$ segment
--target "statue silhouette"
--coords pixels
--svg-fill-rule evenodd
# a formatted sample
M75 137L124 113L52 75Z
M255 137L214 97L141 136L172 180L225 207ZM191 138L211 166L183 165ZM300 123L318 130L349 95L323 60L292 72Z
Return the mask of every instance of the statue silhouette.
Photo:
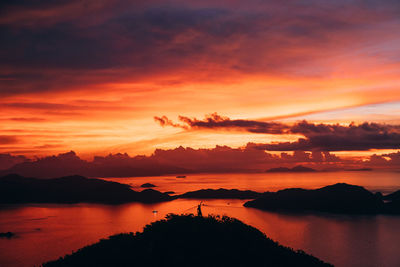
M197 216L202 216L202 214L201 207L202 203L201 201L197 208Z

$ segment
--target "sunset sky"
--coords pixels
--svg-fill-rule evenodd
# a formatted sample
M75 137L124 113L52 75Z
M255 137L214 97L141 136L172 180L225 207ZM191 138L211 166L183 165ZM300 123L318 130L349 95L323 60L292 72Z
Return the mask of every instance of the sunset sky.
M380 0L228 1L160 1L78 0L40 1L11 0L0 3L0 153L39 157L74 151L82 158L91 159L95 155L122 153L151 155L155 149L174 149L180 146L195 148L213 148L217 145L235 148L252 148L274 154L302 151L320 151L359 160L367 159L374 154L394 155L400 147L400 2L396 0Z

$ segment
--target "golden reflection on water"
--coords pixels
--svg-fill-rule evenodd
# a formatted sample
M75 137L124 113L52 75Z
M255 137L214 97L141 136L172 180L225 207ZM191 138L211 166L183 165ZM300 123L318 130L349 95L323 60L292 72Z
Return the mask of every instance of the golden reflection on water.
M6 240L0 239L0 266L31 266L63 255L100 239L116 233L141 231L144 225L156 220L164 218L166 214L173 212L178 213L194 213L199 200L177 200L170 202L150 205L133 203L114 206L108 205L83 204L69 205L34 205L9 208L0 212L0 231L12 231L17 233L17 238ZM400 248L398 244L400 233L400 216L349 216L320 214L316 215L300 215L259 211L255 209L242 207L243 201L233 200L212 200L204 202L203 215L213 214L226 215L237 218L259 229L273 239L284 245L303 250L338 266L399 266L400 260ZM158 210L157 214L153 214L153 210Z

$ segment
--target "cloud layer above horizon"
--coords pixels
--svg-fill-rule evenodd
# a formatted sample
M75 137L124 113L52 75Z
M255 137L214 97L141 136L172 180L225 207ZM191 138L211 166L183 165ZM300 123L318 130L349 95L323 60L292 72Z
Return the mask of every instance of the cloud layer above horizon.
M296 151L292 153L271 154L248 145L244 148L231 148L227 146L220 146L210 149L197 149L180 147L168 150L158 149L150 156L130 156L125 153L110 154L106 156L96 156L91 160L83 160L73 151L56 155L39 158L33 160L20 156L14 156L7 154L0 154L0 176L10 174L19 174L27 177L50 178L79 174L91 177L124 177L170 175L182 173L196 173L245 172L264 172L270 168L277 167L292 167L298 165L307 166L319 171L362 170L382 169L387 170L397 170L400 163L400 152L384 154L374 154L364 160L342 158L328 152L313 151L313 152Z
M261 150L276 151L343 151L379 149L400 149L400 125L393 125L363 122L365 123L357 125L353 123L345 126L337 124L322 124L310 123L304 120L293 124L288 124L277 122L269 122L239 119L235 120L214 113L206 116L204 120L200 120L183 116L178 116L181 124L173 122L165 116L161 117L153 117L161 126L170 126L180 128L187 130L209 129L222 130L244 130L252 133L282 135L301 135L305 138L300 138L294 142L282 142L266 144L253 144L253 146Z

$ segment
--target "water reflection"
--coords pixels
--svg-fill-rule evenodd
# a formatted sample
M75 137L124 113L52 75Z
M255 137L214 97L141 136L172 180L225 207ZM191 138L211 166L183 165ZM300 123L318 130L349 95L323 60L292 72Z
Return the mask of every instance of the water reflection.
M152 221L163 218L166 214L171 212L180 213L184 211L195 212L192 208L198 204L198 200L177 200L170 202L150 205L134 203L114 206L86 204L70 205L34 205L4 209L0 211L0 231L12 231L17 233L17 237L9 240L0 240L0 266L30 266L39 264L47 260L56 258L100 239L119 232L133 232L142 230L143 226ZM284 245L303 250L338 266L400 266L400 249L398 245L400 234L398 226L400 222L400 217L392 216L357 216L297 214L267 212L241 206L244 201L232 200L204 201L203 214L216 214L232 216L256 227L273 239ZM157 214L153 214L152 210L158 210Z
M90 204L64 205L38 205L8 206L0 208L0 232L15 232L17 236L11 239L0 239L0 266L29 266L38 265L45 261L57 258L81 247L95 242L110 235L122 232L133 232L142 230L143 226L153 221L164 218L167 213L194 212L199 200L177 200L159 204L147 204L132 203L114 206ZM241 207L244 201L232 200L215 200L204 202L203 214L216 214L232 216L256 227L281 244L303 250L338 266L400 266L400 227L400 216L355 216L276 213ZM154 183L160 191L173 191L180 193L206 188L233 188L258 191L274 191L289 187L315 188L339 182L345 182L364 186L369 190L387 193L400 189L400 180L399 173L389 172L336 172L332 173L280 173L258 174L210 174L188 175L185 179L172 176L110 179L134 185L134 189L139 189L140 185L146 182Z

